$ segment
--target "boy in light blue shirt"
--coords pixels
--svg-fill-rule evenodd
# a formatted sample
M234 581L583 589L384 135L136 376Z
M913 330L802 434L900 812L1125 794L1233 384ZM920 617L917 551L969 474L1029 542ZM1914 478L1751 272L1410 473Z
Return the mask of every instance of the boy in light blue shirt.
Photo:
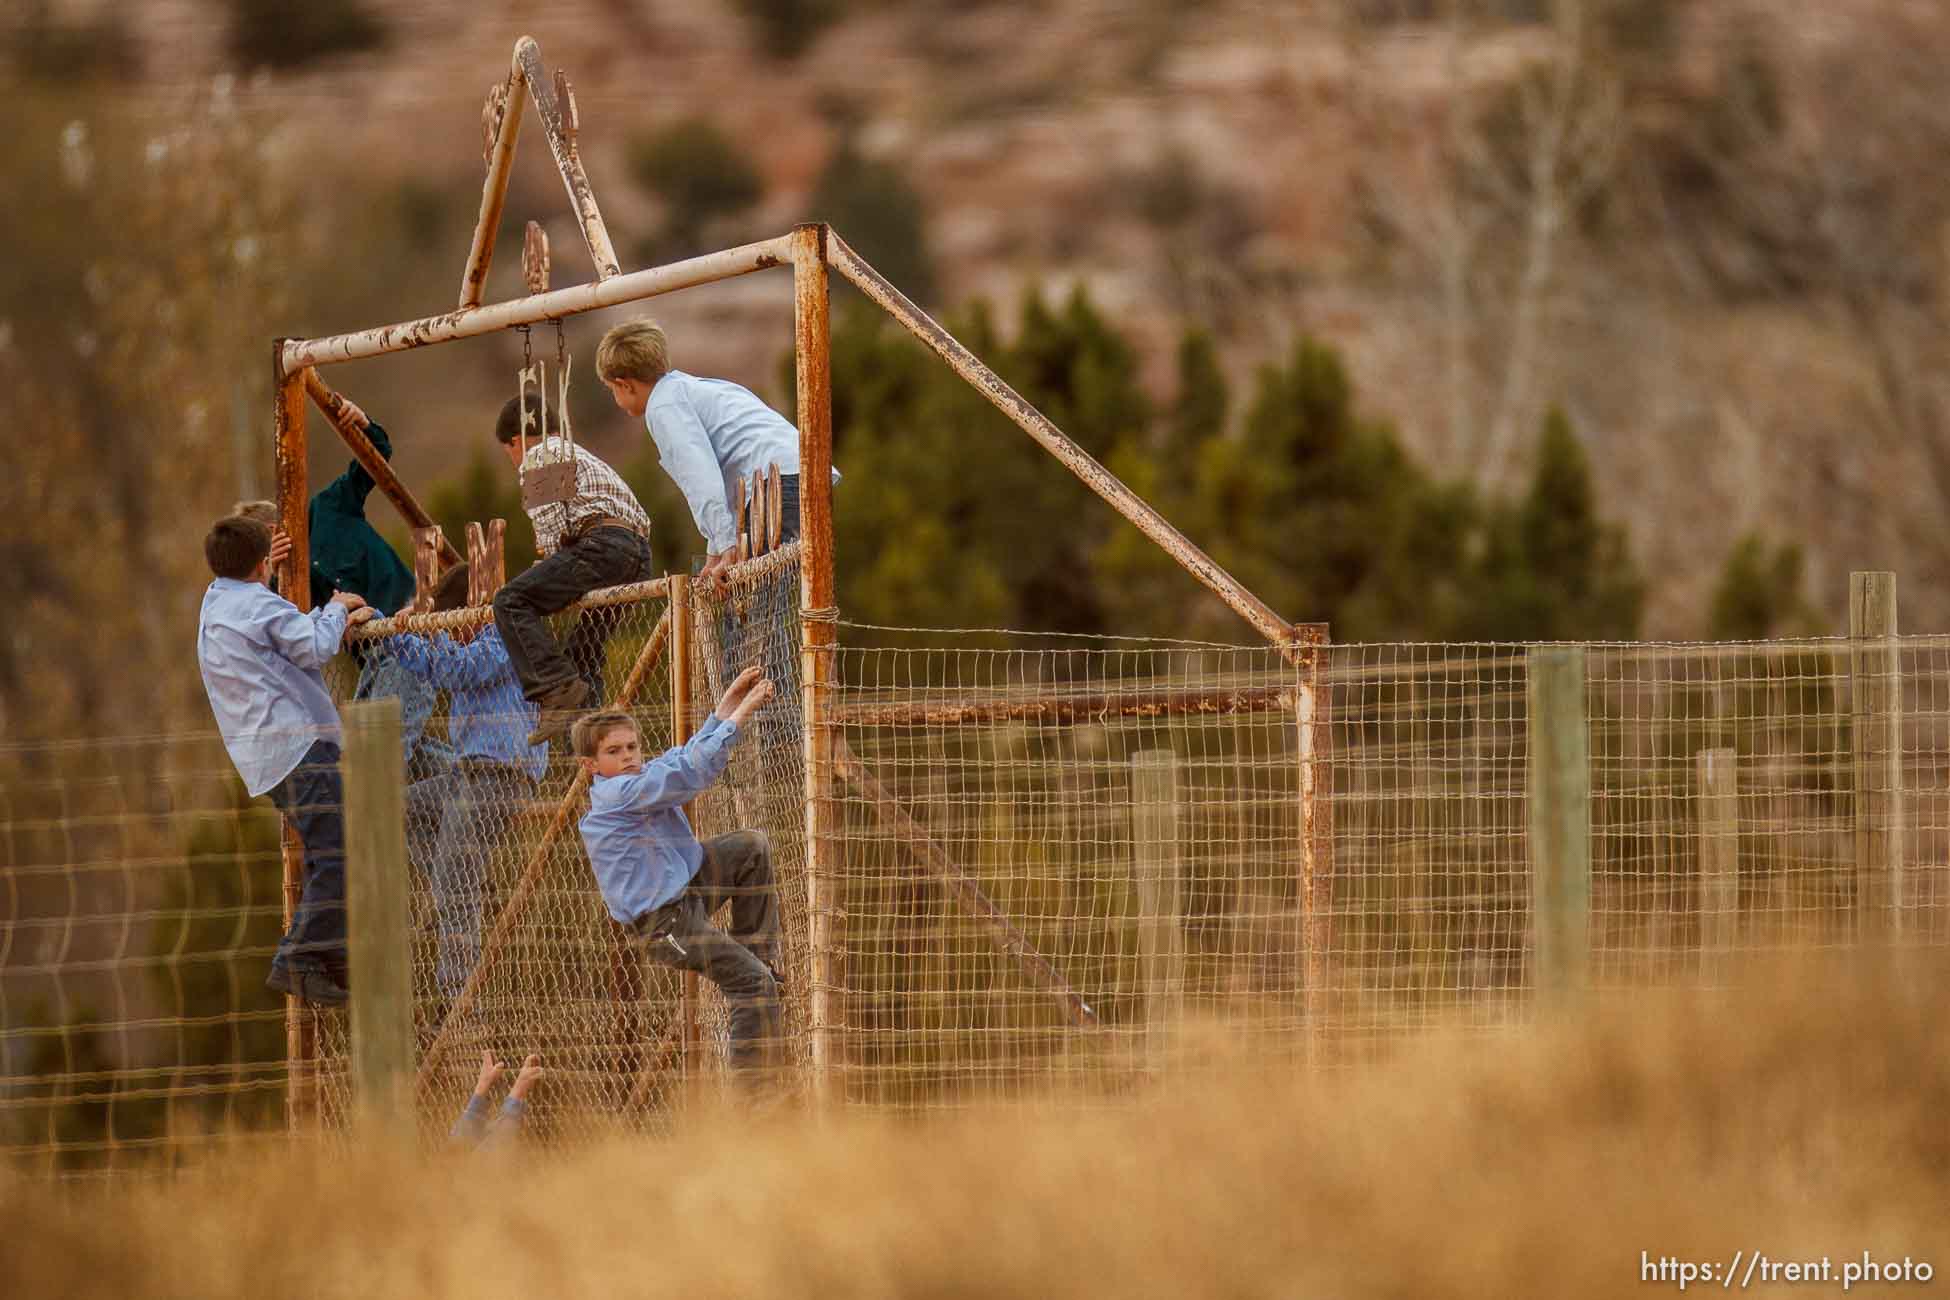
M699 843L682 809L721 776L731 749L750 717L772 697L774 685L750 667L726 689L713 714L689 741L645 762L635 720L621 711L603 711L577 722L572 735L579 763L591 775L590 810L579 823L589 860L607 909L650 959L670 968L697 972L717 984L730 1005L730 1066L747 1080L764 1068L780 1027L780 930L770 842L761 830L736 831ZM732 906L730 934L713 927L709 916L728 900Z
M266 984L273 991L323 1005L345 1004L346 931L339 717L319 671L338 650L346 627L373 617L361 596L343 591L308 616L268 588L271 531L257 520L234 516L217 521L205 539L205 555L214 576L202 603L197 648L200 672L225 746L250 796L268 794L303 842L303 889L289 928L279 943Z
M548 744L529 745L527 737L537 720L537 707L524 698L521 683L496 627L491 623L426 637L406 633L389 637L384 646L396 668L433 690L449 691L448 733L456 758L445 772L414 782L407 791L407 821L415 862L427 864L438 926L437 988L447 1000L457 997L479 958L482 902L498 825L505 828L514 809L534 798L547 764ZM464 562L448 572L435 592L434 608L437 613L465 606L469 571Z

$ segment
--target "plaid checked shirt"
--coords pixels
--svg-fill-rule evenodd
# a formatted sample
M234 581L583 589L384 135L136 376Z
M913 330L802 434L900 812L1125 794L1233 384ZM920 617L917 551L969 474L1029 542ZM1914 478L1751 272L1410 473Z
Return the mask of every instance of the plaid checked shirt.
M566 504L549 504L528 511L534 530L539 555L548 556L559 548L562 537L590 518L608 516L625 520L648 538L652 523L631 490L613 468L578 444L574 446L576 469L576 495ZM524 460L524 471L560 462L568 445L561 437L552 436L529 447Z

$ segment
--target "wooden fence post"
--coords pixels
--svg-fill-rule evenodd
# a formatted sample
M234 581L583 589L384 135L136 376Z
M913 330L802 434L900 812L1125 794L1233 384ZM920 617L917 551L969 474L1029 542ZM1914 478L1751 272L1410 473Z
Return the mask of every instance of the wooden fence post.
M1901 724L1902 695L1899 658L1896 576L1890 572L1852 572L1850 578L1850 610L1855 888L1855 927L1858 938L1901 938L1905 896Z
M1133 848L1133 877L1138 909L1139 979L1145 1002L1149 1059L1156 1065L1163 1054L1169 1027L1182 1013L1185 961L1180 905L1177 760L1173 751L1162 749L1139 752L1130 759L1131 828Z
M345 802L347 916L351 989L352 1072L359 1128L369 1137L411 1141L415 1133L413 1093L414 1049L408 874L404 828L404 778L399 700L390 698L347 704L343 709L345 744L341 761Z
M1695 800L1698 850L1700 933L1700 968L1703 981L1709 985L1723 983L1738 936L1740 906L1738 860L1737 750L1731 747L1700 750L1696 756L1696 785Z
M1541 996L1556 997L1583 989L1588 979L1590 890L1590 780L1585 705L1585 652L1582 647L1534 646L1528 650L1528 820L1535 954L1535 986Z

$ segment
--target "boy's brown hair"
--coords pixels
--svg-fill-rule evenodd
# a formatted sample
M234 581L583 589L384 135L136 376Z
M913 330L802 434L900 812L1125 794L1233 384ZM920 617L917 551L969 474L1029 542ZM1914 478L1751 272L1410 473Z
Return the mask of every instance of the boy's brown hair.
M272 540L270 527L254 519L238 514L217 520L207 535L204 544L206 560L215 577L246 581L269 554Z
M274 529L279 525L279 509L275 502L261 499L234 503L232 510L233 515L253 519Z
M635 720L628 712L620 710L603 710L584 717L574 724L571 735L574 754L579 758L594 759L602 742L611 732L626 727L642 736Z
M543 427L559 432L560 425L553 407L546 404L543 398L535 392L528 392L524 396L508 398L499 413L495 428L495 437L503 444L514 444L522 435L521 411L525 407L530 418L530 437L539 438Z
M596 355L596 364L599 377L604 380L631 379L654 385L671 369L667 338L662 328L651 319L641 318L614 326L601 338Z

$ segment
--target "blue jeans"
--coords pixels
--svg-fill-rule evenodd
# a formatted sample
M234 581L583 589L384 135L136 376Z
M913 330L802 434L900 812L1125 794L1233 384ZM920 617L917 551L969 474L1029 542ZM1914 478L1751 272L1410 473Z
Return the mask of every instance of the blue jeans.
M456 998L480 958L481 921L490 861L496 842L510 831L517 806L535 796L536 784L527 774L500 762L462 758L447 772L415 783L407 790L407 826L411 859L427 872L434 903L438 940L436 983L441 996Z
M322 970L329 965L342 966L345 960L346 938L343 811L339 745L321 739L313 743L296 768L268 792L271 799L302 840L304 881L300 901L272 962L274 968Z

